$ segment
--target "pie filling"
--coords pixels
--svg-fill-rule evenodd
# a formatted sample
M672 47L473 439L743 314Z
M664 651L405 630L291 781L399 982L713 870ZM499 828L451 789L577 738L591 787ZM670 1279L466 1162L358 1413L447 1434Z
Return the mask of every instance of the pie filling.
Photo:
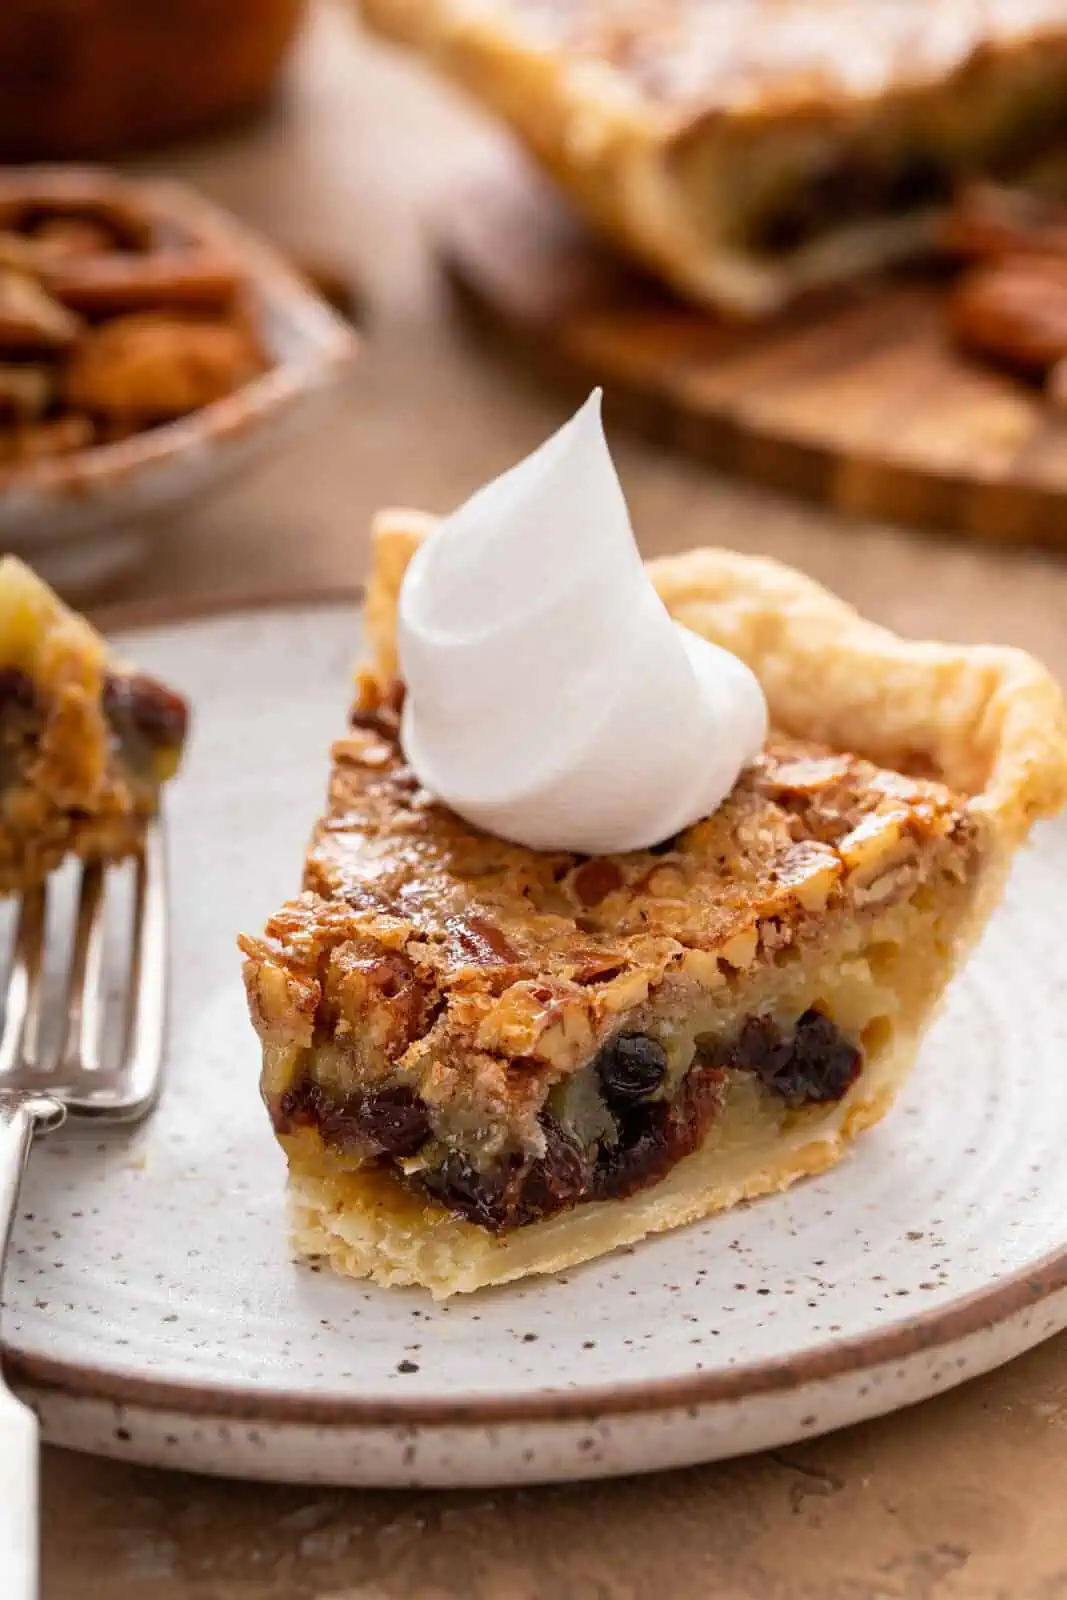
M903 222L944 206L961 183L981 175L1007 182L1023 182L1037 163L1067 150L1067 86L1061 57L1053 55L1047 82L1034 91L1022 108L1010 94L1002 106L993 106L987 121L963 117L942 127L935 122L905 131L890 118L859 131L849 142L831 140L818 130L798 130L787 149L770 141L761 149L758 140L747 152L745 182L727 181L725 191L736 199L735 235L744 248L769 260L789 258L854 227ZM719 159L705 164L696 143L683 159L683 166L693 163L689 177L696 195L704 184L714 197L724 192L724 178Z
M309 1136L336 1172L374 1171L493 1234L513 1230L582 1204L622 1199L655 1186L697 1149L730 1157L738 1148L772 1149L782 1138L818 1132L853 1086L870 1079L865 1095L878 1095L882 1069L912 1008L928 1005L941 990L954 959L953 929L971 898L973 880L952 857L895 901L826 920L805 938L790 940L717 988L665 985L646 1004L623 1012L584 1060L548 1083L531 1127L515 1105L472 1117L464 1103L435 1100L433 1064L418 1078L398 1074L370 1026L352 1030L327 1025L309 1046L265 1042L262 1091L277 1134L288 1148L307 1154ZM509 1062L518 1100L528 1060Z
M794 1112L839 1101L861 1073L863 1052L823 1011L812 1007L787 1026L759 1014L751 1015L728 1045L710 1036L695 1036L688 1065L680 1074L671 1071L672 1051L653 1035L626 1031L607 1043L586 1067L551 1095L539 1118L544 1153L511 1158L480 1169L468 1154L435 1141L427 1108L410 1088L397 1085L341 1098L320 1086L308 1072L277 1099L268 1098L276 1131L282 1135L313 1127L328 1150L340 1153L369 1149L408 1186L438 1200L459 1216L493 1232L529 1224L582 1202L625 1198L655 1183L704 1142L711 1127L730 1106L735 1118L755 1105L763 1122L785 1122Z
M109 673L103 683L102 706L112 738L114 756L135 789L153 792L175 774L186 733L187 703L158 682L144 675ZM0 667L0 791L31 782L29 772L55 706L48 693L19 667Z
M757 253L772 257L787 256L846 226L901 217L949 202L956 182L948 165L933 155L916 152L891 163L879 164L858 153L840 152L753 215L747 223L747 246Z

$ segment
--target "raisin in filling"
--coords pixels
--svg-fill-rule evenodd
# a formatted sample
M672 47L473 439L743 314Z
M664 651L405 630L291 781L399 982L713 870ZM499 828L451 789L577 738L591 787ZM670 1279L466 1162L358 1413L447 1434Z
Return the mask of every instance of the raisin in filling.
M486 1172L479 1171L458 1152L451 1152L440 1166L420 1174L421 1186L459 1215L492 1231L525 1225L575 1204L588 1194L592 1163L576 1139L551 1115L545 1112L540 1120L545 1139L545 1155L529 1161L516 1160Z
M801 1016L789 1036L768 1018L752 1017L745 1022L737 1042L726 1055L725 1066L753 1073L792 1108L840 1100L861 1072L862 1054L822 1012L812 1008Z
M363 1152L370 1145L383 1155L398 1160L414 1156L430 1136L430 1122L424 1103L407 1087L399 1085L338 1100L309 1078L304 1078L284 1093L276 1103L268 1103L275 1129L283 1135L305 1126L315 1128L325 1144L341 1151Z
M116 738L125 764L134 773L150 781L167 774L170 760L176 760L186 737L189 707L183 699L152 678L142 674L121 675L109 674L105 681L102 700L104 712ZM162 760L164 771L159 770Z
M133 776L153 784L170 775L184 745L188 719L187 702L154 680L142 674L122 675L109 673L103 683L102 706L125 766ZM7 784L19 781L21 764L33 748L47 720L48 709L31 677L19 668L0 668L0 782Z
M524 1226L583 1202L626 1198L662 1180L680 1160L698 1150L722 1107L729 1073L751 1074L791 1109L841 1100L861 1070L862 1054L823 1012L811 1008L787 1032L767 1017L748 1017L732 1046L698 1047L691 1066L671 1099L661 1096L669 1061L661 1043L647 1035L629 1031L606 1043L591 1065L614 1132L587 1146L550 1111L541 1113L544 1154L481 1170L460 1151L451 1149L440 1162L403 1177L406 1183L440 1201L461 1217L493 1232ZM313 1126L327 1146L359 1155L373 1150L386 1165L417 1155L432 1135L427 1107L409 1087L395 1086L337 1099L306 1077L269 1105L276 1129L282 1134Z

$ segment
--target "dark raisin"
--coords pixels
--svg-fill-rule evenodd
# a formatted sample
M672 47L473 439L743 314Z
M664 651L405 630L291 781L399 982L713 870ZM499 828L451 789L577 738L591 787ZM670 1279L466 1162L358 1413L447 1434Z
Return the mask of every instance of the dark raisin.
M765 1085L795 1107L839 1100L858 1076L862 1063L861 1053L826 1015L812 1008L800 1017L790 1038L767 1018L749 1018L726 1062L728 1066L755 1072Z
M105 683L103 701L105 712L121 737L133 733L151 748L180 748L186 736L189 707L184 699L150 677L136 675L109 675Z
M395 1086L365 1097L355 1120L367 1137L375 1142L385 1154L397 1159L414 1156L430 1136L431 1126L425 1105L411 1089L405 1086Z
M588 1164L578 1143L554 1118L546 1114L541 1119L546 1141L545 1155L531 1164L525 1173L515 1201L511 1221L524 1223L559 1210L576 1201L585 1193L589 1178Z
M772 1083L778 1073L789 1064L790 1046L781 1030L768 1018L753 1016L745 1021L737 1041L729 1053L727 1065L736 1069L752 1071L768 1084Z
M813 1009L805 1013L798 1021L793 1044L793 1074L797 1092L802 1094L807 1102L824 1102L840 1099L859 1074L862 1064L861 1052L824 1013Z
M661 1087L667 1071L668 1061L666 1052L657 1041L644 1034L630 1033L619 1036L604 1046L596 1058L596 1067L601 1087L608 1105L614 1109L625 1108L647 1099Z
M288 1133L297 1127L319 1126L329 1110L329 1104L319 1087L304 1074L295 1079L280 1097L271 1095L264 1096L275 1130L279 1133Z
M289 1132L295 1127L310 1126L317 1128L324 1143L336 1148L365 1146L368 1141L377 1145L383 1153L397 1159L415 1155L432 1132L425 1104L407 1086L397 1086L372 1093L336 1099L307 1076L292 1084L275 1102L268 1101L277 1132Z
M724 1077L722 1068L699 1052L673 1102L657 1101L633 1107L619 1116L618 1144L601 1150L591 1189L596 1199L624 1198L660 1180L681 1160L700 1147L722 1104Z
M32 710L36 703L36 693L33 681L27 674L15 667L0 668L0 711L15 707L26 710Z
M675 1118L667 1103L660 1101L625 1112L619 1119L619 1135L617 1144L602 1149L595 1175L595 1194L598 1199L622 1198L637 1191L658 1178L673 1165L672 1140Z
M552 1117L546 1114L541 1118L546 1144L544 1156L530 1162L514 1160L482 1173L458 1152L449 1153L440 1167L420 1174L419 1181L428 1192L464 1218L491 1230L522 1225L565 1208L586 1194L590 1178L589 1164L576 1140Z
M279 1099L267 1101L276 1131L283 1133L289 1132L294 1125L298 1123L305 1108L306 1101L305 1088L302 1083L286 1089Z
M423 1188L463 1218L493 1231L501 1227L507 1219L508 1211L505 1194L506 1175L499 1172L480 1173L468 1160L457 1152L451 1152L439 1166L420 1175L420 1182Z

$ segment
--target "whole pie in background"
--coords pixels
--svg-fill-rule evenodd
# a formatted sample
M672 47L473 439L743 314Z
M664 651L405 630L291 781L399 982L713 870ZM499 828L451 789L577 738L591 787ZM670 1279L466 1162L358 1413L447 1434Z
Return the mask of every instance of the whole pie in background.
M1059 689L1039 664L1018 650L911 643L869 623L806 577L772 562L709 548L650 564L648 571L672 618L744 659L761 681L775 732L718 812L653 849L597 858L527 850L472 827L422 792L400 749L395 614L408 560L434 529L431 519L395 512L378 521L366 612L374 657L361 677L349 731L335 744L329 798L308 850L303 892L242 943L251 1016L263 1044L263 1094L289 1162L298 1248L385 1284L424 1284L439 1296L564 1267L822 1171L890 1108L947 983L999 898L1012 855L1035 822L1067 801L1067 724Z
M358 0L363 16L380 33L415 48L503 119L595 224L677 290L700 302L746 315L767 314L807 289L845 280L914 254L932 242L940 213L960 183L980 175L1018 184L1067 154L1067 13L1061 0L671 0Z

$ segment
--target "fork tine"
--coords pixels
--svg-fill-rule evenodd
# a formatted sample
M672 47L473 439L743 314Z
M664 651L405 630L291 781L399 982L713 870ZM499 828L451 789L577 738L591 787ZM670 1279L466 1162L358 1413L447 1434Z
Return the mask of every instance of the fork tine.
M134 923L125 1058L124 1098L129 1100L129 1117L142 1116L158 1095L163 1059L166 1019L167 939L167 892L166 851L161 816L148 825L143 852L137 860Z
M20 906L12 962L8 983L3 1028L0 1038L0 1079L19 1068L36 1066L38 1060L40 1036L43 950L47 903L44 886L26 892Z
M85 865L82 870L74 943L67 983L67 1027L61 1056L62 1072L68 1073L80 1070L99 1071L105 1007L103 986L104 878L102 865L98 862Z

